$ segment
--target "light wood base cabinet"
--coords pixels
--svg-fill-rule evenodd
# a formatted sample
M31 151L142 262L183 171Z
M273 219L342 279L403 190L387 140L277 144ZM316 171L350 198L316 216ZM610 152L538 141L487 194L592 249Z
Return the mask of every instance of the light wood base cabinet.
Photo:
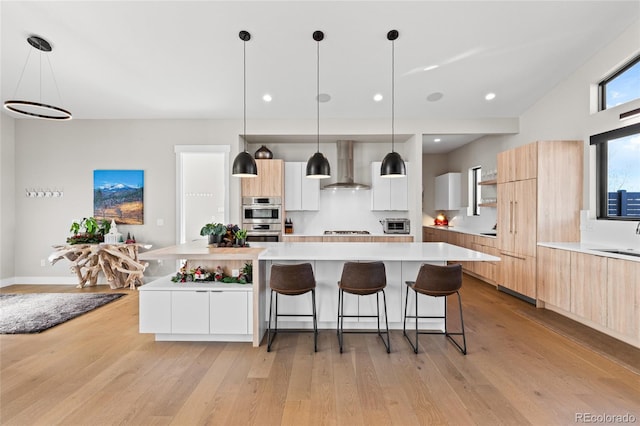
M571 278L569 265L571 261L569 251L543 247L539 247L537 255L537 276L538 284L537 291L538 299L544 302L549 303L569 312L571 308Z
M500 268L498 279L498 283L500 286L518 293L532 299L536 299L537 295L536 286L536 258L528 256L520 256L500 251L499 256L501 257Z
M571 312L579 316L587 319L603 326L607 326L607 293L606 289L607 277L607 257L597 256L575 252L571 252Z
M545 308L550 309L635 346L640 348L640 262L630 261L608 257L545 247L538 247L538 295Z
M607 317L607 324L608 328L627 336L640 340L640 262L634 262L611 258L607 259L607 298L608 302Z

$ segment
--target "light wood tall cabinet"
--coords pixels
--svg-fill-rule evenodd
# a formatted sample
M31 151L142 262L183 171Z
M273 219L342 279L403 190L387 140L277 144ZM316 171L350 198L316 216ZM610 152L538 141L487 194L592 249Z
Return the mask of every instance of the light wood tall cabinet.
M284 190L284 164L283 160L275 159L256 159L258 177L244 178L241 179L241 188L243 197L282 197Z
M582 204L583 141L539 141L507 151L498 154L497 222L498 248L503 261L499 263L499 270L497 280L500 287L511 290L532 300L537 299L537 242L549 242L560 241L567 242L580 241L579 214Z

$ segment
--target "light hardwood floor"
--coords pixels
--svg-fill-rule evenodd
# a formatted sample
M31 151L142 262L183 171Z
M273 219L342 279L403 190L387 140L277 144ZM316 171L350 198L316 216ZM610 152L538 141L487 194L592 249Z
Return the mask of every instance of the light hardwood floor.
M151 424L279 425L332 424L354 425L473 424L541 425L574 424L577 412L598 415L632 415L640 423L640 351L607 338L552 313L539 310L470 277L465 277L462 294L469 349L468 356L463 356L441 336L420 335L420 353L415 356L399 330L391 333L392 354L388 354L376 335L349 334L345 336L345 353L339 354L335 331L324 330L320 333L318 354L313 352L312 334L280 334L271 353L246 343L155 342L152 335L138 334L138 292L126 290L126 297L37 335L0 335L0 423L4 425ZM65 286L13 286L1 289L3 293L15 292L110 291L107 286L80 290Z

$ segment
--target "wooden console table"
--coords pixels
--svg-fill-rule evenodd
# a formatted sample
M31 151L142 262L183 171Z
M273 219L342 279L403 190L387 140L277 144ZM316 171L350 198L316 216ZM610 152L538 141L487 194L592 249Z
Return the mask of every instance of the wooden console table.
M106 244L102 243L98 244L53 245L55 251L47 258L53 266L58 260L65 259L71 262L70 269L75 272L78 278L78 288L97 285L98 273L102 271L112 289L129 287L131 289L135 289L137 285L143 285L143 273L149 263L139 261L138 256L139 247L149 248L149 245L137 244Z

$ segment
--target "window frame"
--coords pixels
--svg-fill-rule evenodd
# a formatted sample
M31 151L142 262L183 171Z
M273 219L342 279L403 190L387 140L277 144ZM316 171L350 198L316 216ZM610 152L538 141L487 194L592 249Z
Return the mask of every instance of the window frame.
M638 221L638 217L632 217L608 216L608 141L618 139L633 135L640 134L640 123L636 123L628 126L601 133L590 137L590 145L595 145L596 151L596 216L598 220L631 221Z
M639 99L639 98L634 99L613 107L607 108L606 101L606 85L637 64L640 63L640 55L638 55L630 60L627 64L623 66L608 77L602 80L598 85L598 92L599 100L598 104L599 108L599 111L602 111L632 102Z

